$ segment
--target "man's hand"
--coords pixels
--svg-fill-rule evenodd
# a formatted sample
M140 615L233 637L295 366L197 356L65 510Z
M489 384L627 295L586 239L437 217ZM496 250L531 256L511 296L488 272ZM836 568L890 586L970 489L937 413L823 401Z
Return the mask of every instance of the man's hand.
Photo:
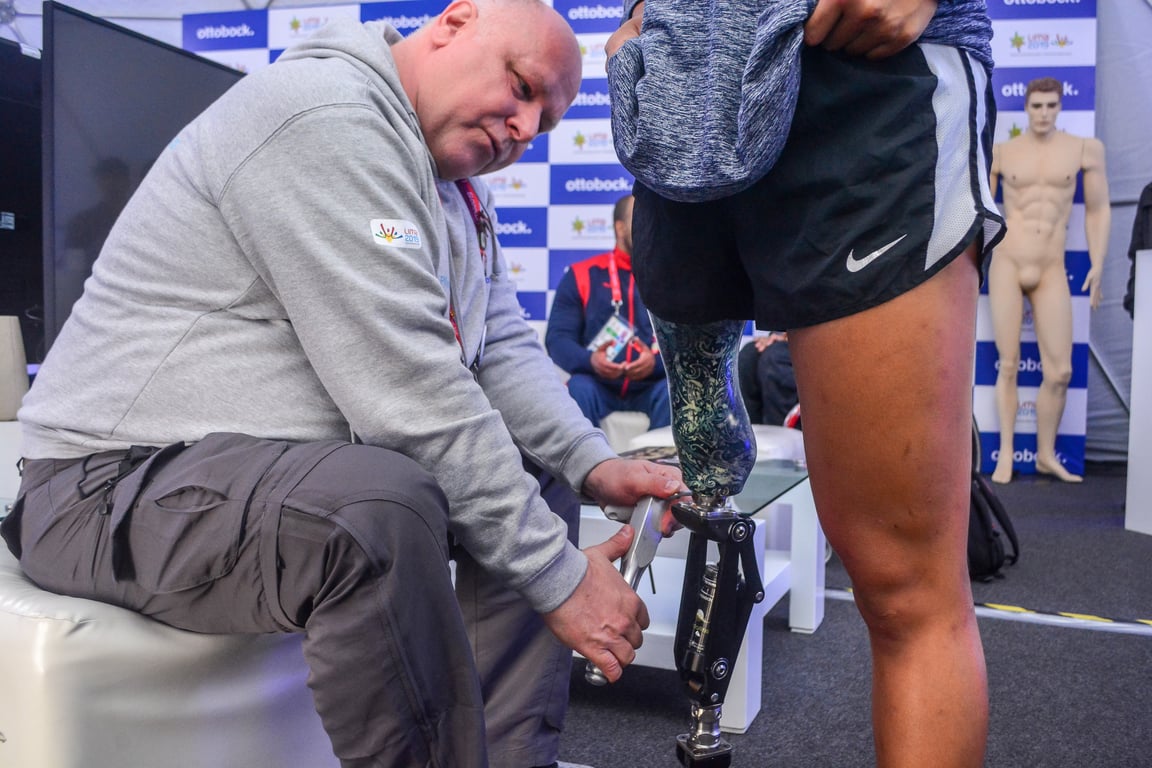
M688 490L683 483L681 473L678 467L641 460L618 458L605 461L595 466L585 479L582 491L603 507L610 505L633 506L643 497L648 496L665 499ZM661 522L661 532L668 537L680 527L668 508Z
M596 350L592 353L590 362L595 374L601 378L607 380L616 380L625 374L625 365L620 363L616 363L608 359L606 351L614 342L608 341L603 344Z
M644 2L640 2L635 6L632 16L619 27L609 38L605 44L605 54L608 59L628 40L639 37L640 33L644 6Z
M543 615L543 620L555 636L568 647L578 652L597 666L611 682L615 682L635 657L635 651L643 642L642 630L649 626L649 617L644 603L624 580L612 562L626 554L634 534L632 527L625 524L609 541L583 550L590 563L584 577L573 594L555 610Z
M811 46L820 46L830 51L838 51L875 60L892 56L916 41L930 22L937 9L937 0L820 0L805 26L805 42Z
M633 339L630 344L638 356L624 365L624 375L628 380L641 381L648 378L655 369L656 365L655 355L649 346L638 339Z
M777 342L787 342L787 333L772 333L768 335L756 337L753 340L756 350L761 353Z

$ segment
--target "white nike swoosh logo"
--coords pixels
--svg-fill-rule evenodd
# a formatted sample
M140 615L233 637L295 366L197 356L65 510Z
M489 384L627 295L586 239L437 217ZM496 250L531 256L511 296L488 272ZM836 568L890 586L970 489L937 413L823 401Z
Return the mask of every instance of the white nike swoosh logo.
M846 264L848 271L854 273L859 271L867 266L907 237L906 234L860 259L853 259L854 249L848 254Z

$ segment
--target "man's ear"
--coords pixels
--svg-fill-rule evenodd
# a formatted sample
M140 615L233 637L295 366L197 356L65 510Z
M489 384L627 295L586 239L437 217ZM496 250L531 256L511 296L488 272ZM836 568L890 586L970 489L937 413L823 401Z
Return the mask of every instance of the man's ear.
M465 27L476 20L478 13L474 0L453 0L440 14L433 23L430 31L433 44L437 46L447 45Z

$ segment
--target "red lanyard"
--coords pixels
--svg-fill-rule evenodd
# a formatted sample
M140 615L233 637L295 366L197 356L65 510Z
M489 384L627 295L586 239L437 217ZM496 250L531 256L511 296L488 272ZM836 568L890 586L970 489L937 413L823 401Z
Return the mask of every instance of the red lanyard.
M612 304L618 315L619 310L623 303L621 287L618 268L614 249L609 255L608 263L609 279L609 283L612 294ZM628 320L629 324L635 327L634 307L634 302L630 300L628 308ZM633 287L632 277L630 276L630 282L629 295L631 299Z
M614 249L609 255L608 265L609 277L609 282L612 295L612 304L617 313L619 313L619 309L622 304L622 295L617 264Z
M487 273L487 249L489 236L493 229L490 220L469 180L465 178L455 182L466 202L477 232L480 253L486 281L490 280Z
M618 268L616 261L615 248L608 257L609 284L612 294L612 301L615 312L618 314L623 301ZM634 311L635 303L632 299L633 291L633 279L630 274L628 317L628 324L635 329L635 322ZM625 349L625 363L631 361L633 348L630 342ZM621 397L627 393L629 380L625 378L621 387Z
M476 229L484 277L486 282L490 282L487 264L487 250L490 234L493 230L490 220L469 180L465 178L455 182L466 203ZM463 345L453 304L450 297L449 317L457 342L461 346L462 356L466 354ZM474 375L483 355L484 339L482 335L480 349L472 368Z

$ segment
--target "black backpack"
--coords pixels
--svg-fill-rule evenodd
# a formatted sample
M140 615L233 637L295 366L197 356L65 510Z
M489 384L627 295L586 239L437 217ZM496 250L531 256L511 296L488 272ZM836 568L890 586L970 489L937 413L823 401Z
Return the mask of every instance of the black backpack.
M990 483L980 472L979 432L974 428L974 451L967 553L969 571L971 580L987 582L1003 576L1001 569L1016 562L1019 555L1019 547L1016 533L1005 508ZM1010 547L1010 552L1006 551L1005 540Z

